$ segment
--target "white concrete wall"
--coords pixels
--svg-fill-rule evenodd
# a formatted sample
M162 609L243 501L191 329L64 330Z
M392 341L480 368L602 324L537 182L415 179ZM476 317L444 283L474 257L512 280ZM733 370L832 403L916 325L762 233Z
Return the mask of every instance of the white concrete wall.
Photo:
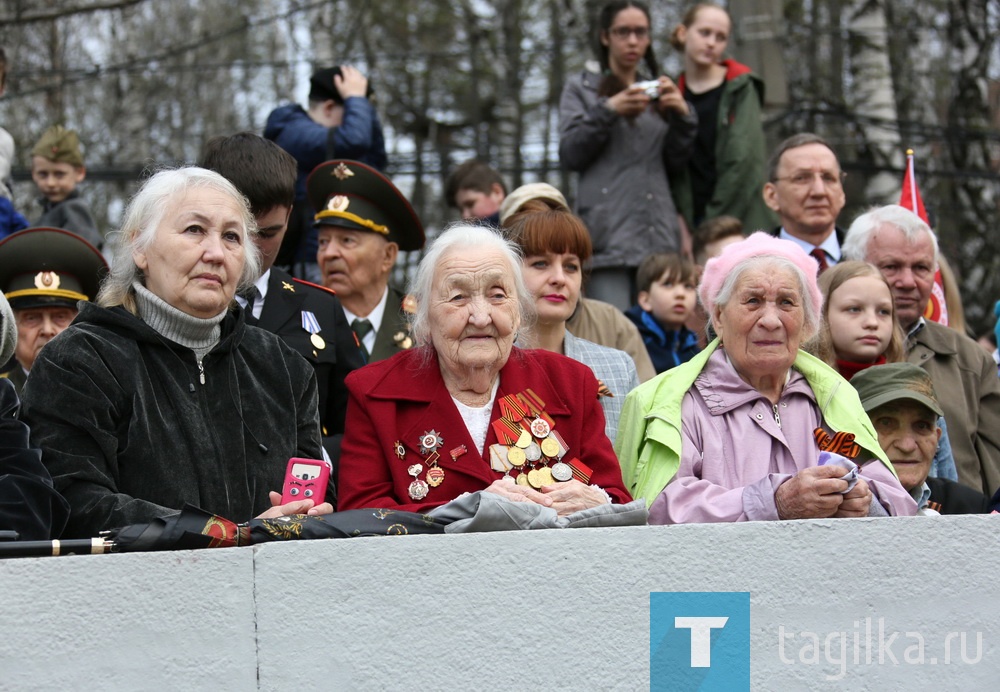
M8 636L0 638L0 688L284 690L589 689L649 690L649 593L653 591L751 591L752 686L766 690L913 689L992 690L1000 663L1000 552L997 539L998 517L949 517L573 530L455 536L418 536L272 544L253 549L0 561L0 619ZM982 632L983 651L977 663L962 663L959 636L951 637L951 665L943 665L946 633L967 631L966 655L976 660L976 632ZM879 664L879 617L887 638L899 631L891 650L900 662ZM920 632L925 644L923 665L905 663L903 653L917 641L905 632ZM803 630L819 636L819 661L809 664L811 650ZM872 622L872 664L866 664L866 617ZM826 640L830 640L830 660L838 661L842 639L848 649L845 664L827 663ZM859 640L859 665L852 663L855 631ZM781 626L786 635L783 662L778 639Z

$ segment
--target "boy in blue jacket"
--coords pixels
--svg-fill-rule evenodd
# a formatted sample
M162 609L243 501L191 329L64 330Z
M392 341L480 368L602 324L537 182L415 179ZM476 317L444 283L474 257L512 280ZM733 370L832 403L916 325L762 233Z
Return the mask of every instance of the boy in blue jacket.
M700 351L696 334L686 327L685 323L693 313L697 299L697 267L691 261L673 253L661 253L648 256L639 267L637 273L638 304L625 313L638 328L657 373L661 373L689 360Z

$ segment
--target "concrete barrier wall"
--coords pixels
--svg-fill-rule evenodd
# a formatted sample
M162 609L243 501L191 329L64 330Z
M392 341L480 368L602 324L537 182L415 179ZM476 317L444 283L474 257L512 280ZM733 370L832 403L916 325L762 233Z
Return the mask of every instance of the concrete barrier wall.
M649 689L649 593L656 591L750 591L752 682L753 689L993 689L1000 664L1000 556L997 517L945 517L594 529L452 536L419 536L269 544L251 549L0 561L0 618L8 635L0 641L0 685L5 689L203 689L220 690Z

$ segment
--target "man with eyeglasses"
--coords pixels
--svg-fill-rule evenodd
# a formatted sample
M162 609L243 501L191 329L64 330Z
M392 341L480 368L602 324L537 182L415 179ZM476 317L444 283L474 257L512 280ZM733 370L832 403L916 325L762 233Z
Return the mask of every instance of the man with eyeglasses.
M925 319L923 315L931 292L937 267L938 245L932 230L914 213L898 205L885 205L859 216L849 228L843 247L844 258L866 261L878 267L891 288L897 317L906 336L907 360L924 368L930 375L947 423L949 436L960 482L991 497L1000 485L1000 385L993 360L976 342L956 330Z
M764 202L781 217L781 227L773 231L773 235L795 242L818 261L821 273L841 260L841 244L845 233L836 226L837 218L845 203L842 172L837 158L831 147L823 138L811 133L801 133L784 140L771 155L768 164L768 180L763 189Z

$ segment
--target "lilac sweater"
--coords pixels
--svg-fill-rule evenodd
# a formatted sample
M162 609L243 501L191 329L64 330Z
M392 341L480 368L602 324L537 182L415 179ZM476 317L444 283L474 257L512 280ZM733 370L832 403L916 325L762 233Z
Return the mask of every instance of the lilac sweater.
M777 407L738 376L720 348L711 357L682 402L682 442L680 464L677 474L650 506L649 524L668 524L765 520L779 519L773 495L779 486L801 470L817 464L820 452L813 435L814 428L825 427L813 392L803 375L792 369ZM861 466L861 474L880 503L890 515L912 515L915 510L914 502L889 469L877 459L869 462L863 450L857 461Z

